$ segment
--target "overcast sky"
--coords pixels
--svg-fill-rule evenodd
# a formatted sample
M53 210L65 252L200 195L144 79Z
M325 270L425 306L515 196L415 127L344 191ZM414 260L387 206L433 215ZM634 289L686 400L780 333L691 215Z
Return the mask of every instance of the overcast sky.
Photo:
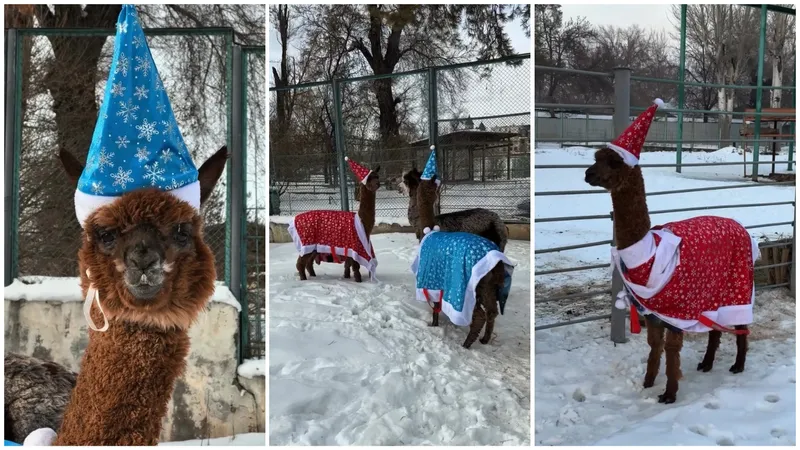
M579 16L583 17L590 23L597 26L610 25L626 28L632 25L636 25L646 30L664 31L668 36L677 32L671 12L671 5L660 4L640 5L583 5L567 4L561 6L564 22L570 19L575 19Z

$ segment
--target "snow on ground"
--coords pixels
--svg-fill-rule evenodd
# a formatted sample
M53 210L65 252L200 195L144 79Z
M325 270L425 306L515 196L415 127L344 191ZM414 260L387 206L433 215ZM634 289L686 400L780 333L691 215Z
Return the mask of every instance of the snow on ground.
M264 358L260 359L246 359L242 364L238 366L237 371L238 375L250 379L254 378L257 376L264 376L265 372L266 364Z
M507 256L517 264L505 315L498 316L493 338L487 346L476 342L468 351L461 346L469 328L453 326L443 314L438 328L429 327L430 307L413 299L414 278L409 268L418 244L412 233L392 233L372 236L378 259L377 282L356 283L342 278L343 266L323 263L315 268L317 277L301 283L295 270L296 251L293 244L270 244L270 312L269 411L270 445L530 445L530 247L528 241L508 241Z
M535 445L770 445L795 445L795 322L795 302L784 289L758 292L745 373L733 375L728 370L735 357L735 339L727 333L723 338L712 372L704 373L695 370L705 351L707 334L687 334L681 354L683 374L675 405L658 404L657 397L665 388L664 362L653 388L641 388L649 349L645 331L616 347L609 339L608 321L598 321L535 332ZM650 211L698 206L791 201L795 200L795 186L766 186L762 187L648 197ZM680 175L671 168L643 168L647 192L748 183L742 176L742 166L685 167ZM535 247L541 249L612 239L612 222L607 218L587 221L536 223ZM605 289L611 284L609 268L535 276L537 300L559 294ZM612 208L608 192L575 196L540 196L536 198L536 218L609 214ZM789 205L659 214L651 214L654 225L707 213L734 218L747 225L792 221L795 210ZM608 313L611 307L607 294L596 298L535 304L536 325ZM536 271L585 265L610 264L609 244L535 256ZM598 191L584 182L584 169L537 169L535 174L536 192L571 190ZM536 148L536 164L592 164L595 148ZM683 153L684 163L743 161L736 149L727 148L712 152ZM792 235L791 225L752 229L751 236L772 238ZM675 152L644 152L641 164L675 163ZM785 153L776 159L787 160ZM785 163L776 169L784 172Z
M574 190L594 191L599 193L565 196L537 196L535 200L536 218L595 215L608 215L612 208L609 193L584 183L585 168L572 169L535 169L535 192ZM795 187L790 185L699 192L674 195L648 196L648 208L652 211L701 206L790 201L795 200ZM742 175L742 166L685 167L680 175L672 168L642 168L647 192L750 183ZM612 221L608 218L580 221L535 223L535 248L541 249L608 240L612 238ZM794 208L790 205L724 209L661 214L650 214L653 224L679 220L703 214L720 215L741 221L745 226L790 221L794 219ZM578 266L610 263L610 249L607 244L591 247L539 255L535 257L537 271ZM593 163L593 155L596 150L584 147L548 148L535 149L535 165L552 164L581 164L587 167ZM568 285L590 286L598 280L609 281L609 269L603 269L536 276L536 287L546 289ZM725 148L714 152L683 152L683 163L742 162L742 155L732 148ZM675 152L645 152L641 158L641 164L675 164ZM792 225L750 229L754 237L792 235ZM770 167L761 165L760 171L766 172ZM776 159L786 161L787 155L783 154ZM785 170L785 163L777 168Z
M234 436L208 439L199 439L183 441L169 442L165 442L159 443L159 446L257 446L261 447L266 446L265 433L247 433Z
M38 301L82 302L84 298L81 292L79 277L56 277L32 276L16 279L8 286L4 287L4 300L11 300ZM217 281L211 301L224 303L232 306L241 312L241 305L222 281Z
M682 373L676 403L670 405L658 404L657 397L665 389L664 356L654 386L648 389L642 387L648 352L645 329L624 344L615 345L610 341L607 322L600 321L535 332L535 445L753 445L796 445L795 301L782 289L758 293L755 306L756 322L752 325L745 372L732 375L728 370L733 363L736 352L735 337L724 333L712 370L708 373L698 372L696 367L704 355L708 334L686 334L681 355Z

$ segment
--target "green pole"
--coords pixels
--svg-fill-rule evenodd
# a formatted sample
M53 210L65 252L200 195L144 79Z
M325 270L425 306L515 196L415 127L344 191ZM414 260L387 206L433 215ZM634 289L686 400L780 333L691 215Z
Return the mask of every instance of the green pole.
M788 171L792 171L793 164L794 144L794 139L789 144L788 162L787 169ZM796 108L796 91L793 90L791 100L792 98L792 108ZM790 133L795 136L795 122L791 122L790 127ZM793 86L796 82L796 67L793 73Z
M344 142L342 106L341 91L341 85L340 80L334 79L332 84L333 92L333 99L335 111L335 138L339 171L341 206L342 211L350 211L347 187L348 179L346 169Z
M438 102L437 79L437 71L435 67L431 67L428 71L428 89L429 127L429 145L433 146L437 145L438 137Z
M239 235L241 240L238 244L241 249L239 254L240 258L239 268L240 278L237 282L241 285L240 294L241 298L240 303L242 310L240 320L241 349L239 353L240 363L243 362L245 353L248 357L256 356L252 350L250 339L250 323L248 289L247 279L248 275L247 258L248 239L247 230L248 216L247 173L248 167L247 144L247 105L248 101L247 90L248 53L241 51L240 56L242 60L240 80L235 80L241 83L241 100L240 104L241 124L241 160L243 166L241 172L241 191L243 195L240 213L242 217ZM255 320L260 320L260 316L257 312Z
M681 5L681 31L679 68L678 103L678 109L682 111L684 107L685 73L686 30L686 26L687 4ZM683 111L677 113L677 133L676 160L676 172L681 173L682 153L683 123Z
M764 60L766 33L767 11L767 5L763 4L761 8L760 33L759 40L758 65L757 74L756 111L754 126L754 148L752 176L753 181L758 181L758 176L759 146L761 119L760 113L762 109L763 80Z
M226 141L229 152L233 151L232 123L233 107L233 39L231 34L225 34L226 60L226 109L227 113L226 122ZM225 269L224 278L226 286L232 287L231 270L231 252L232 240L231 215L237 213L232 208L232 198L233 170L231 164L226 164L226 205L227 219L225 225Z

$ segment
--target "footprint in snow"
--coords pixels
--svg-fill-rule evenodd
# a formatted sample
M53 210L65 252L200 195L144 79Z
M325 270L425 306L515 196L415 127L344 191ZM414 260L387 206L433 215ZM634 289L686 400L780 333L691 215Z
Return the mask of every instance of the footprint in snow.
M777 403L780 399L780 397L778 395L774 394L767 394L764 398L765 401L771 403Z

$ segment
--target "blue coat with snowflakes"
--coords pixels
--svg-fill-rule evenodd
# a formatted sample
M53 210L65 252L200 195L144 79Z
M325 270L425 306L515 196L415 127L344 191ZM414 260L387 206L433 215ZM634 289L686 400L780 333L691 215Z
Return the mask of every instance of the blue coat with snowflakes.
M419 246L418 252L411 268L416 276L416 298L421 301L437 301L442 298L442 310L455 325L465 326L470 324L476 303L476 289L478 282L500 262L505 266L505 283L498 293L501 314L509 293L514 265L508 259L499 249L496 244L478 235L462 232L450 232L432 231L425 236Z

